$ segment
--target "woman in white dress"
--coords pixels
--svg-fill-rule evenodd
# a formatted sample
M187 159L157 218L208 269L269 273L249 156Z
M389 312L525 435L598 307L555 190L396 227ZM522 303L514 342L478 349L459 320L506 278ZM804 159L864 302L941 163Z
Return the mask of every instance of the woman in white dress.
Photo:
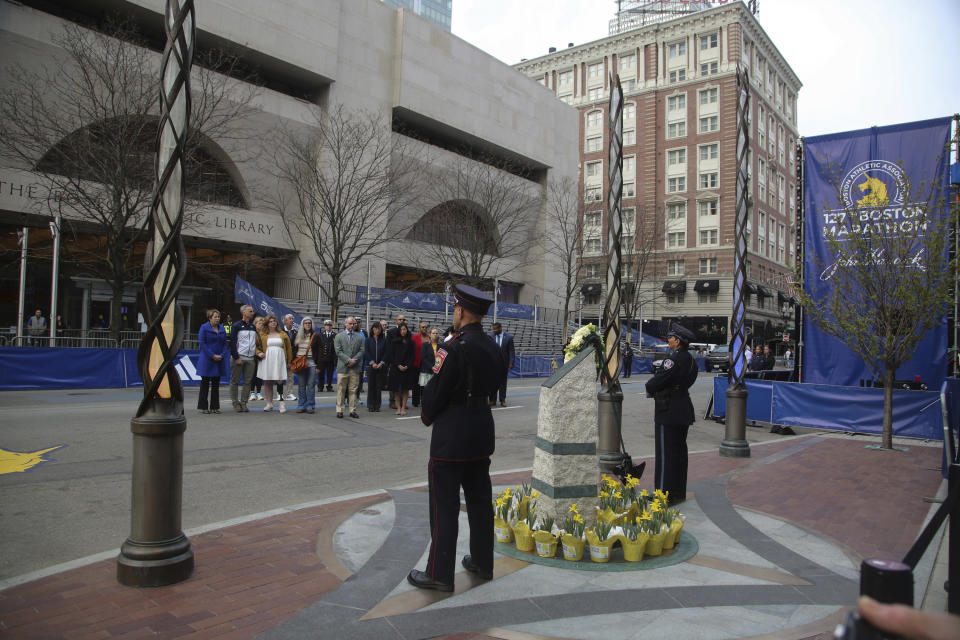
M287 368L292 358L292 349L288 335L280 329L277 317L273 314L268 314L264 321L263 330L258 337L257 356L260 360L258 367L258 375L263 381L263 388L266 404L264 411L270 413L273 409L274 383L285 381L287 377ZM279 413L286 413L285 401L280 396L279 401Z

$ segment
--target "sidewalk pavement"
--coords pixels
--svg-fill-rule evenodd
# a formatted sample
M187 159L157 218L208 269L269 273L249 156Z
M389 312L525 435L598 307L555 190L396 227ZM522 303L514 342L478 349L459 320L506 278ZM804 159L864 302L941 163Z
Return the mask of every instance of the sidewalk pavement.
M0 638L134 639L139 638L446 638L467 639L604 638L828 638L858 594L859 560L869 557L902 559L933 509L924 499L942 490L939 444L912 442L906 452L868 450L869 438L811 433L752 446L750 459L721 458L715 450L690 454L689 500L681 506L695 553L685 561L648 570L590 571L541 564L498 554L492 582L460 571L453 594L420 591L405 584L410 568L424 568L429 539L425 487L397 488L263 515L251 520L189 533L196 560L194 576L179 585L141 590L118 585L114 559L99 560L0 591ZM942 611L942 584L930 581L940 542L936 538L916 570L917 605L927 592ZM530 470L494 475L495 489L529 480ZM466 515L461 520L460 553L466 549Z

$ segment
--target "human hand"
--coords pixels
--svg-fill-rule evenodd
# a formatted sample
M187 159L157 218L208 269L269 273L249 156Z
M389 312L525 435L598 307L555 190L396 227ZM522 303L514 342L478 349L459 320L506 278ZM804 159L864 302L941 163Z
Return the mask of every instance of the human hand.
M265 357L265 353L263 352L257 352L256 355L259 359L264 359Z
M212 359L215 361L220 361L222 360L222 356L216 354L212 356Z
M897 634L912 640L950 640L960 637L960 617L946 613L917 610L909 606L898 604L882 604L867 596L861 596L858 600L858 611L862 618L881 630Z

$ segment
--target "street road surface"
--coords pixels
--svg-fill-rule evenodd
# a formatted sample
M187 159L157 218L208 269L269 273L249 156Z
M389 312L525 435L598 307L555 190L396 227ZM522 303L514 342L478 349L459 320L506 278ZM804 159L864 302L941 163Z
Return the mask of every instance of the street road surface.
M186 389L187 429L185 436L182 525L184 531L281 508L380 489L425 483L430 431L413 412L400 419L385 404L381 413L370 413L361 405L359 419L336 419L332 393L317 394L317 414L296 414L292 402L286 415L262 413L263 402L251 402L249 414L238 414L227 408L221 415L201 415L196 409L197 389ZM143 391L137 389L0 392L0 478L1 581L94 554L117 550L130 532L130 482L132 437L128 425ZM537 424L539 389L543 379L510 379L506 407L494 410L498 438L491 469L496 472L532 468ZM623 432L627 450L636 458L654 455L653 400L646 398L642 386L649 375L638 375L624 381ZM688 441L690 451L717 450L724 433L724 425L700 419L691 429ZM712 375L702 372L691 391L697 415L702 417L712 394ZM747 438L751 443L780 437L764 428L747 427ZM652 486L652 463L642 479L642 486ZM230 398L224 385L220 397Z

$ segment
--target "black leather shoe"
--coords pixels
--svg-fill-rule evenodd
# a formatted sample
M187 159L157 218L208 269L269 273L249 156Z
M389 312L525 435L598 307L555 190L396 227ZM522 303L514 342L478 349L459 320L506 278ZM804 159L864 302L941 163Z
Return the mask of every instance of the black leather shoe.
M433 579L423 572L418 570L412 570L407 577L407 582L416 587L424 589L431 589L440 591L451 592L454 590L454 585L440 582Z
M358 413L355 411L354 411L349 414L351 418L355 418L355 419L360 417Z
M493 578L493 574L492 570L487 570L481 569L478 565L474 563L470 555L465 555L462 559L462 565L468 572L473 573L485 580L489 580Z
M337 418L341 418L342 419L344 417L342 412L339 412L335 415L337 415Z

